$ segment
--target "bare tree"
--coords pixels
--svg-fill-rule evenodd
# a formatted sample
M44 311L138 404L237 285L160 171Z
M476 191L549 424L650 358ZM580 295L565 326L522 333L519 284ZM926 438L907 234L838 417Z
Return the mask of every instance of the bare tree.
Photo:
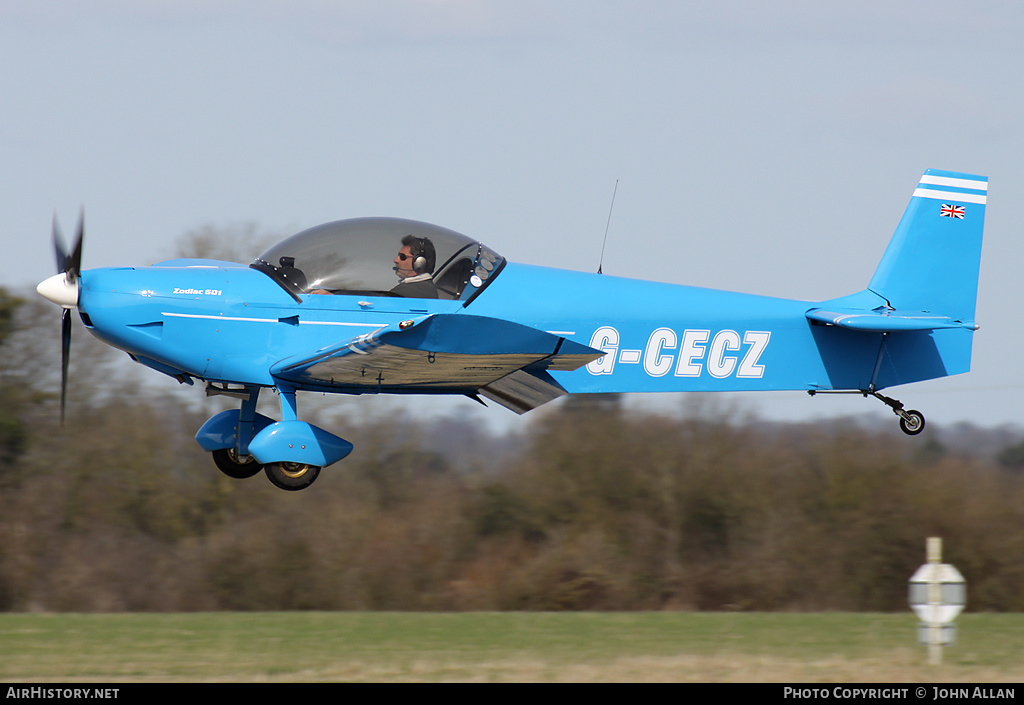
M260 230L255 223L241 223L233 225L221 226L207 224L187 231L176 241L174 257L196 258L245 263L251 262L261 253L290 233Z

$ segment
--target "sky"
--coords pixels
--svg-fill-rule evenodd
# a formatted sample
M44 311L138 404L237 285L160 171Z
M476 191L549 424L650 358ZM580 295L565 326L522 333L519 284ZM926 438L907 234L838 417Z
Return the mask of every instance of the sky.
M55 270L49 230L56 212L67 235L85 209L84 267L149 264L173 255L176 239L195 229L245 226L284 236L325 221L385 214L428 221L478 238L513 261L588 271L608 274L819 302L864 289L923 171L932 167L990 177L973 368L969 374L898 388L895 395L937 424L969 421L983 426L1024 423L1024 377L1016 312L1023 249L1012 208L1023 201L1024 4L1016 0L866 0L824 3L811 0L548 0L6 0L0 4L0 246L9 256L0 286L29 289ZM736 403L765 419L806 420L853 414L895 418L881 403L855 397L815 397L793 393L736 395ZM678 395L629 399L644 408L681 403ZM504 408L467 412L516 423Z

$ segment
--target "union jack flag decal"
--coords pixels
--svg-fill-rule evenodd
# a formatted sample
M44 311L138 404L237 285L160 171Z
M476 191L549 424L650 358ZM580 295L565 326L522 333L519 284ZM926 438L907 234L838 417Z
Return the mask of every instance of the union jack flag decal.
M940 209L940 216L961 219L965 218L965 206L960 206L948 204L943 204Z

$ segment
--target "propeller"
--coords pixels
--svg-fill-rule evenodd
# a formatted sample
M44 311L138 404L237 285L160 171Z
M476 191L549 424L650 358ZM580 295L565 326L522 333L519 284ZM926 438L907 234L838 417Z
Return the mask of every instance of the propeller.
M79 220L76 238L73 248L69 250L64 241L56 216L53 220L53 242L58 273L37 285L37 291L40 295L63 308L62 320L61 403L61 421L63 425L65 413L67 384L70 353L72 322L72 309L77 307L79 299L79 277L81 270L82 247L84 232L84 211Z

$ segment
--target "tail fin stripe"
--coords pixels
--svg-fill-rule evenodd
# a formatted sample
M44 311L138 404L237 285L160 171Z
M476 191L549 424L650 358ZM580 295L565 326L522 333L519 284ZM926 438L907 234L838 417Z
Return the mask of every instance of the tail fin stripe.
M978 191L987 191L988 184L987 181L960 178L946 177L929 174L924 174L920 180L920 184L977 190Z
M983 194L965 193L918 188L914 192L912 196L940 200L961 202L986 205L987 196Z

